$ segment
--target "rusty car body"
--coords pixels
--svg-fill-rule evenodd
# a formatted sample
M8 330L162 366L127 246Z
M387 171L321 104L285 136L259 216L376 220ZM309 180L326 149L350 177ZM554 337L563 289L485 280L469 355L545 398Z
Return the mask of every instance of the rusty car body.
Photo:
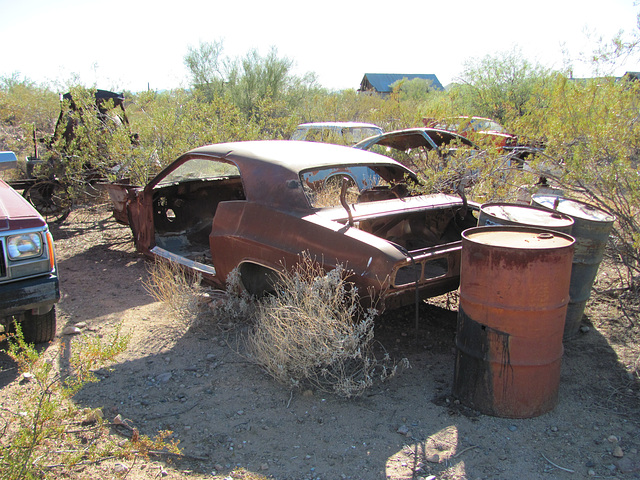
M114 215L119 221L130 225L137 249L146 255L175 262L202 275L203 279L223 288L230 273L237 268L243 285L251 294L260 295L273 289L273 280L277 273L297 263L302 252L321 263L326 271L340 264L352 273L350 279L364 297L387 309L413 303L415 299L438 295L457 288L459 283L461 232L478 223L473 211L478 208L453 195L412 195L407 184L418 180L412 171L388 157L344 146L312 142L271 140L208 145L188 151L168 166L144 187L116 184L107 185L114 204Z

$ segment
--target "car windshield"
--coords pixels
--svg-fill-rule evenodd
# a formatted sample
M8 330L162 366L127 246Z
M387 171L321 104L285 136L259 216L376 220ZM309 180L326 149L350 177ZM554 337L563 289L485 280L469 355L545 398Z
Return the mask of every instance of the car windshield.
M157 183L159 186L187 181L198 180L209 180L219 178L227 178L240 175L238 168L233 164L225 162L208 159L203 159L198 158L189 160L182 164Z
M472 123L474 131L488 131L503 132L503 127L496 122L488 119L473 119Z
M310 126L300 127L295 131L291 137L292 140L297 140L352 145L366 138L383 133L381 128L373 126L335 126L319 125L317 126Z
M381 188L389 189L395 185L404 183L409 172L396 166L374 166L358 165L356 166L349 166L325 168L306 171L300 173L300 178L307 198L312 207L317 208L335 207L341 205L340 197L343 185L346 189L346 199L348 203L357 203L362 192Z

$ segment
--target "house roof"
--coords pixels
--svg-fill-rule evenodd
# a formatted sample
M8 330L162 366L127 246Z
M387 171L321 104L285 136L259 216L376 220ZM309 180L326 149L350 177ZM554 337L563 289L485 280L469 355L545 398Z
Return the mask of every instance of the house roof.
M360 90L363 91L370 90L371 88L380 93L390 93L392 84L399 80L406 79L411 80L417 78L431 81L432 87L438 90L445 90L435 74L394 74L372 73L366 73L363 78L360 85Z

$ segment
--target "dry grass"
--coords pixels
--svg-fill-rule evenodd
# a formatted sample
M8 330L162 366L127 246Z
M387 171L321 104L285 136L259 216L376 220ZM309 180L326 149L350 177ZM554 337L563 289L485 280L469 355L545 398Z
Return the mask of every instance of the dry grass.
M201 277L189 272L177 265L157 259L148 269L149 277L143 284L146 291L158 301L164 303L175 316L185 327L189 327L196 322L199 317L201 305Z
M348 273L340 266L326 274L319 264L303 254L300 262L293 271L282 275L274 296L269 297L258 305L255 316L255 323L247 339L247 345L253 361L260 365L279 382L294 387L314 388L346 397L359 396L378 379L383 380L396 372L396 366L389 366L388 357L382 362L377 361L373 353L375 309L364 310L360 304L357 289L347 281Z

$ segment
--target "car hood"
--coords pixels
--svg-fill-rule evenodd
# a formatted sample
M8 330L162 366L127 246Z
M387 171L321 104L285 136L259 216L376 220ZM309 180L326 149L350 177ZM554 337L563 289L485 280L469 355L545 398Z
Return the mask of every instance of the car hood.
M440 129L426 128L414 128L387 132L364 140L355 145L355 148L363 149L367 149L374 145L380 145L404 151L412 148L423 147L430 149L434 146L439 148L445 145L454 144L457 142L471 147L475 146L472 142L466 138L456 133Z
M5 182L0 179L0 231L16 230L21 229L42 227L47 224L37 211L17 192Z

